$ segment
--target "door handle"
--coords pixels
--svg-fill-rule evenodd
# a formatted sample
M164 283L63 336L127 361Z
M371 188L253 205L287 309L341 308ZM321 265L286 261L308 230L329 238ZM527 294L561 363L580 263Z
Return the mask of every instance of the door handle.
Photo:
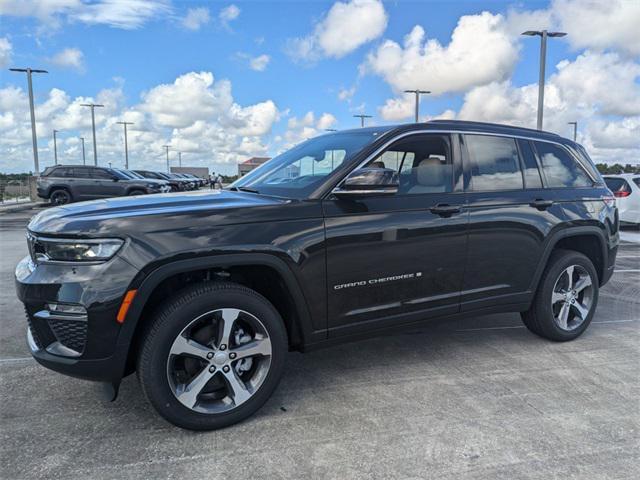
M457 205L437 204L429 209L431 213L439 215L442 217L448 217L455 213L459 213L461 210L461 206Z
M536 199L528 204L532 207L537 209L541 211L547 209L552 206L554 202L552 200Z

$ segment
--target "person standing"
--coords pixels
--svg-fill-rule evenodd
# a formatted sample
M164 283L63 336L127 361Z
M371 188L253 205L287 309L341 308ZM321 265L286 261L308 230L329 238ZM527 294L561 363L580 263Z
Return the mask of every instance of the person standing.
M218 173L215 179L215 184L217 184L221 190L222 189L223 189L222 179L223 180L221 175L219 174Z

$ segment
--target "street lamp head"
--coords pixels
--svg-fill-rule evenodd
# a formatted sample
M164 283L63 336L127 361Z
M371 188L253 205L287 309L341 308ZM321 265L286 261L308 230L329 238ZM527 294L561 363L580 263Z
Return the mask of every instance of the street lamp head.
M542 32L540 31L534 31L530 30L522 33L521 35L530 36L538 36L542 35Z
M40 69L36 69L26 68L25 69L19 68L11 68L8 70L16 72L22 72L41 73L48 73L48 71Z
M547 37L563 37L567 35L567 33L563 32L549 32L545 30L537 31L530 30L522 33L521 35L530 36L541 36L545 33Z
M549 32L548 31L547 36L552 37L563 37L567 35L567 33L563 32Z

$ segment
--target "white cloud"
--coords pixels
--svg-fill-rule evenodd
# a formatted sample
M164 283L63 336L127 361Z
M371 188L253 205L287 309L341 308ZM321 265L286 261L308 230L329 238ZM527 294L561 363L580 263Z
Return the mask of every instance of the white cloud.
M264 71L267 67L271 59L269 55L263 54L256 57L250 58L249 65L252 70L259 71Z
M287 121L287 130L284 135L282 148L286 149L313 137L325 133L325 130L334 127L337 122L335 116L329 113L324 113L317 119L313 111L308 111L302 118L292 117Z
M5 67L10 63L12 56L12 44L7 37L0 37L0 67Z
M626 163L638 163L640 155L640 64L614 53L602 53L586 51L571 62L563 61L558 64L555 72L549 76L545 86L544 129L566 136L570 136L571 128L566 122L579 121L578 141L585 145L595 160ZM536 123L538 90L536 83L515 87L509 80L471 88L465 95L463 105L456 116L449 111L444 116L462 119L510 124L534 128Z
M573 47L578 48L604 49L615 48L636 55L640 55L640 2L636 0L608 0L604 1L584 0L555 0L552 4L551 10L561 29L568 33L567 39Z
M356 92L356 86L349 88L341 88L338 92L338 99L341 101L350 101Z
M42 103L36 104L36 113L41 162L43 168L53 163L52 144L49 136L53 127L60 130L59 154L61 161L73 163L81 158L77 136L84 136L87 140L87 157L91 160L91 123L89 110L79 104L95 101L106 106L95 110L99 163L104 164L110 161L114 166L123 167L122 127L115 122L124 119L135 123L129 129L130 166L138 168L164 169L163 144L170 144L173 160L178 150L185 152L183 162L188 160L191 165L214 167L216 171L234 173L236 162L249 156L267 155L269 147L268 141L273 125L280 119L280 112L272 99L249 105L239 105L233 98L229 80L216 80L211 72L191 72L180 76L172 83L157 85L142 95L140 103L132 106L126 105L121 83L116 83L115 87L101 91L94 97L71 97L61 89L52 89ZM0 91L0 171L28 171L31 167L30 144L31 138L27 97L23 89L9 86Z
M58 26L61 20L76 21L88 24L100 24L123 29L137 29L149 21L169 13L171 9L166 0L101 0L91 3L80 0L3 0L0 4L0 14L24 17L35 17L47 25Z
M231 21L236 20L239 16L241 11L240 8L233 4L231 4L221 9L218 16L223 25L227 26Z
M316 25L313 33L305 37L290 39L288 46L288 52L295 60L314 61L324 57L341 58L383 34L387 25L388 17L381 0L352 0L347 2L336 2L321 21Z
M49 59L51 63L57 66L65 68L71 68L80 71L84 71L83 55L82 51L77 48L66 48L59 52Z
M402 46L391 40L386 41L368 56L364 69L380 76L398 93L406 89L422 88L432 91L435 95L447 92L460 92L472 87L506 79L512 72L518 57L518 46L515 38L508 33L506 23L502 15L493 15L487 11L477 15L462 16L452 34L451 41L448 45L444 46L434 39L427 39L424 29L417 24L405 38Z
M415 99L407 95L405 96L386 100L385 105L379 108L379 113L382 118L388 121L401 121L414 115L415 103Z
M196 31L206 24L210 22L210 13L208 8L204 7L200 7L196 8L188 8L186 16L182 20L182 25L187 29Z

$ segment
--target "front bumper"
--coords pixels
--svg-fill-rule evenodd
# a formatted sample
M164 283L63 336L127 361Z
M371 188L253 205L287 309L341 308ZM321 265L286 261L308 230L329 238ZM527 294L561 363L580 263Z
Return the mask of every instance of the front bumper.
M90 380L116 382L120 379L128 348L117 344L121 326L116 320L117 312L130 282L138 272L135 268L117 256L108 262L92 265L64 264L34 264L28 256L17 265L15 274L17 295L24 305L27 318L27 341L33 357L43 366L67 375ZM63 314L52 310L52 305L67 305L84 307L86 314Z

